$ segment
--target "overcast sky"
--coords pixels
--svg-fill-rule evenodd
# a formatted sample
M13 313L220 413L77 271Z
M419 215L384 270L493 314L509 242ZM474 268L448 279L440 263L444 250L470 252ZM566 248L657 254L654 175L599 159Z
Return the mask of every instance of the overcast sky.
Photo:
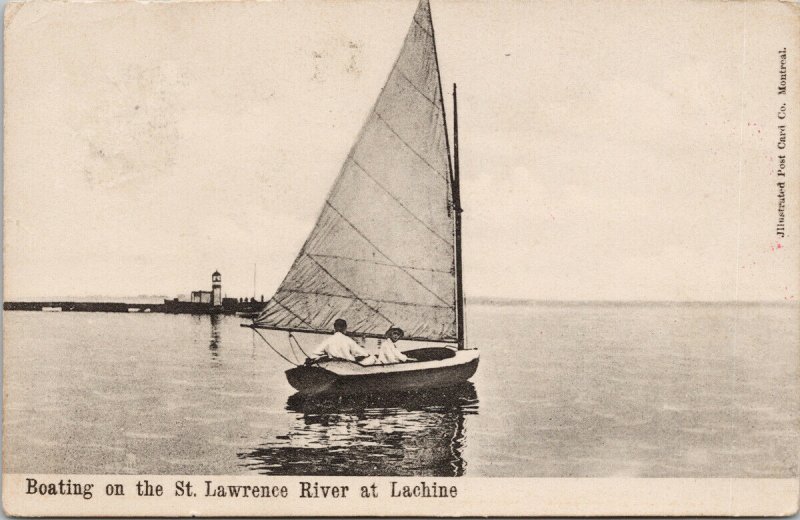
M210 287L210 272L220 269L228 296L252 295L254 263L258 271L257 294L272 295L311 229L325 197L396 57L416 6L410 1L100 4L32 3L8 13L6 95L5 259L7 299L100 295L177 294ZM775 170L778 106L789 98L776 95L780 47L799 48L780 23L768 23L765 11L789 6L735 2L552 2L431 0L444 88L458 81L466 295L565 300L784 300L798 294L797 184L789 185L789 238L776 237L777 197ZM790 134L789 153L796 153L799 129ZM796 57L790 52L790 74L797 73Z

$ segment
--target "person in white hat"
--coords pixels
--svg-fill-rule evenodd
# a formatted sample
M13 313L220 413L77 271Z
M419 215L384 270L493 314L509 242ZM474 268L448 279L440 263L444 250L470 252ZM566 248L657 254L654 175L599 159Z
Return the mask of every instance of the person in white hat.
M383 341L379 347L380 351L377 357L378 362L382 364L391 364L409 361L409 358L402 353L396 346L396 342L403 338L404 333L401 328L391 327L386 333L386 340Z

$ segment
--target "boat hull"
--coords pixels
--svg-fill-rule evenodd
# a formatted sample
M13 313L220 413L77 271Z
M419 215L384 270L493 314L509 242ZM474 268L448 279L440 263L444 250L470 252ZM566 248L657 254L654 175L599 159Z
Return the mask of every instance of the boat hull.
M474 375L478 367L479 357L476 350L457 351L451 358L420 361L398 364L363 367L355 363L340 361L329 361L312 366L300 366L286 371L287 381L303 395L328 394L380 393L407 391L456 385L465 381Z

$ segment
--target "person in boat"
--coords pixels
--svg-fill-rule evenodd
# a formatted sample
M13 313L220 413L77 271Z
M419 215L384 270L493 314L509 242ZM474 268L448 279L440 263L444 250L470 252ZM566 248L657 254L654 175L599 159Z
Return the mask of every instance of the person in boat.
M385 333L386 339L380 346L380 351L377 357L377 361L381 364L391 364L409 361L409 358L402 353L395 344L405 335L401 328L392 327Z
M365 366L375 364L377 360L374 355L370 354L365 348L359 345L351 338L346 335L347 327L347 322L343 319L336 319L334 323L334 334L322 342L315 350L310 353L309 357L306 361L306 365L310 365L323 358L346 360L358 363Z

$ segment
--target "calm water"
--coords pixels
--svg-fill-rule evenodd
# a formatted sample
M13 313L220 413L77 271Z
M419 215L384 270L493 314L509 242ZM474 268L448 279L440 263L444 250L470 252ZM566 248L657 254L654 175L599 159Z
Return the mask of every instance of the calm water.
M481 348L481 365L472 383L444 391L389 397L306 401L295 395L282 373L290 366L262 344L237 318L148 314L102 314L5 312L5 471L34 473L275 474L434 475L559 477L650 476L736 476L769 477L798 475L798 350L800 330L797 306L663 305L619 306L469 306L469 342ZM286 336L275 333L268 337L287 350ZM317 339L305 336L299 340L308 349Z

